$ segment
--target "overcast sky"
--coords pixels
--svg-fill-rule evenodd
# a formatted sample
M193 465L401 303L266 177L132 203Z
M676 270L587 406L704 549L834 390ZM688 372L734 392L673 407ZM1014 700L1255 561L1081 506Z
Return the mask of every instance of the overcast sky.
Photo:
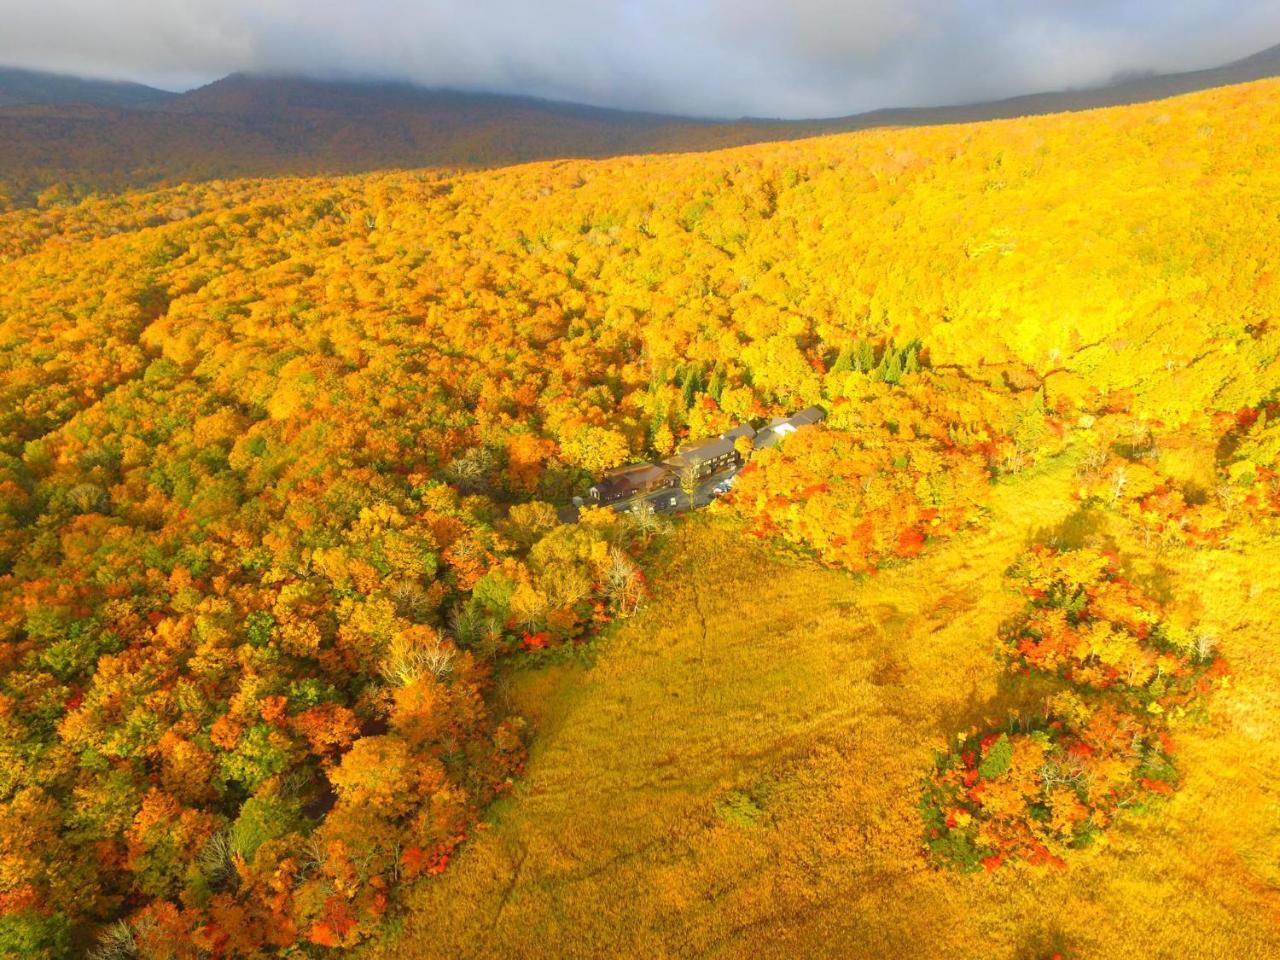
M1280 0L0 0L0 64L143 82L179 90L237 71L399 78L431 85L526 94L602 105L708 116L833 116L888 106L935 105L1105 82L1118 72L1149 69L1168 71L1216 65L1280 42Z

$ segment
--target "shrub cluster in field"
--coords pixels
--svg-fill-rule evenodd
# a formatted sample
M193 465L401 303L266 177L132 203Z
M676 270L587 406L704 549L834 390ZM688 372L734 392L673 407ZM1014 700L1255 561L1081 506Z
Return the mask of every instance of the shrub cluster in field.
M1079 499L1116 510L1158 545L1219 546L1244 529L1271 529L1280 515L1280 401L1269 399L1237 411L1215 413L1197 430L1187 426L1175 431L1134 418L1099 424L1096 433L1097 446L1083 465ZM1193 477L1180 476L1178 453L1197 448L1214 450L1213 462Z
M1172 711L1176 716L1197 703L1210 687L1216 661L1212 639L1168 615L1161 604L1123 576L1116 554L1090 549L1060 551L1042 545L1026 552L1010 572L1029 602L1025 613L1004 631L1004 653L1013 669L1058 677L1077 689L1109 693L1130 711L1159 715Z
M831 564L859 573L918 555L929 541L944 539L980 520L993 475L1032 463L1059 442L1061 427L1053 412L1045 410L1042 395L1033 391L1028 399L926 371L893 383L881 380L846 383L830 402L831 415L821 430L802 430L778 446L757 452L738 477L730 501L753 535L775 538Z
M952 751L940 757L921 804L929 853L934 862L966 870L996 867L1007 861L1062 866L1069 851L1091 844L1122 810L1141 805L1151 793L1170 793L1176 784L1176 773L1162 735L1112 703L1094 709L1067 693L1056 699L1044 716L1028 723L1011 722L1005 729L963 733Z
M1123 577L1116 556L1091 549L1064 551L1038 546L1023 556L1009 573L1027 598L1026 611L1003 631L1001 655L1015 673L1055 678L1064 688L1049 700L1043 716L1024 721L1013 717L1003 728L961 733L955 746L939 756L921 798L925 845L933 863L968 870L1014 862L1062 866L1069 851L1089 845L1124 811L1144 807L1151 799L1172 793L1178 783L1168 722L1197 708L1224 671L1209 639L1170 618L1160 604Z

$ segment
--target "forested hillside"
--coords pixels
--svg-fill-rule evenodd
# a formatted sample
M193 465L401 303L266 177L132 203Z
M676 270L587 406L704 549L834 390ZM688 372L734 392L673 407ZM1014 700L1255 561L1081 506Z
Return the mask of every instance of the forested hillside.
M655 518L592 510L563 525L554 511L605 469L746 422L820 403L829 420L752 459L722 516L743 537L866 577L978 536L990 521L993 484L1015 484L1049 463L1074 470L1071 495L1143 544L1189 554L1271 535L1278 510L1280 82L1265 81L1138 107L979 125L872 132L690 155L551 162L486 172L218 182L8 212L0 220L0 946L25 956L75 956L100 937L110 956L230 956L354 946L381 937L409 886L435 883L521 777L533 731L513 710L500 682L512 665L561 655L644 605L663 534ZM1129 815L1177 792L1176 727L1223 698L1229 666L1188 609L1131 577L1114 544L1059 537L1021 555L1007 582L1026 602L999 648L1000 668L1056 697L1042 724L973 716L974 729L951 729L911 831L921 870L1062 869ZM1065 772L1051 783L1036 773L1049 761Z

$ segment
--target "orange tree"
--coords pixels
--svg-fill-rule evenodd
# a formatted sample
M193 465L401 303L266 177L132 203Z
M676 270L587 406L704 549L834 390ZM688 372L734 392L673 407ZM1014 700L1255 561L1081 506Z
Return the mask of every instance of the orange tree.
M979 391L959 390L930 375L898 390L879 382L860 382L856 399L844 395L833 401L829 423L800 430L777 445L757 452L736 480L730 502L756 536L773 537L828 564L866 573L884 564L917 556L929 541L946 538L981 518L994 463L1008 438L993 424Z
M1085 460L1078 495L1081 500L1113 509L1157 542L1194 547L1221 545L1230 538L1250 529L1273 530L1280 513L1280 401L1266 399L1233 411L1221 411L1204 417L1195 428L1185 426L1175 429L1137 419L1109 417L1095 427L1096 450ZM1180 448L1209 463L1194 482L1174 475L1164 447Z
M1069 693L1059 696L1044 715L1026 724L1013 721L1003 728L961 733L953 750L941 754L926 781L919 807L924 825L924 844L931 863L966 871L995 868L1008 861L1062 867L1069 852L1089 845L1125 810L1139 809L1176 788L1177 778L1166 735L1111 702L1090 706Z
M1067 852L1090 845L1123 811L1143 808L1177 787L1168 722L1197 709L1226 669L1206 636L1178 623L1163 606L1123 576L1117 556L1090 548L1065 552L1039 545L1020 557L1008 574L1028 599L1024 612L1001 631L1001 657L1016 674L1047 677L1061 686L1039 718L961 734L955 747L941 753L925 782L920 804L926 853L933 864L969 870L1012 862L1064 866Z
M1004 652L1012 669L1055 676L1078 688L1114 692L1131 709L1154 715L1185 710L1207 692L1224 665L1214 655L1213 639L1168 615L1163 606L1123 575L1117 555L1092 549L1061 551L1039 545L1022 556L1011 570L1011 576L1028 601L1026 611L1002 630Z

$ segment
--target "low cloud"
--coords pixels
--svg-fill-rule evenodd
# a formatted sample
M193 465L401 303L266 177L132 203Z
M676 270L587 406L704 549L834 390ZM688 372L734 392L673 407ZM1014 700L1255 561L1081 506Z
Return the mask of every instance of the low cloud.
M236 71L405 79L427 85L519 93L602 105L707 116L833 116L888 106L938 105L1105 82L1117 73L1138 70L1168 71L1213 66L1280 41L1280 0L734 0L215 0L1 0L0 63L108 78L137 80L179 90Z

